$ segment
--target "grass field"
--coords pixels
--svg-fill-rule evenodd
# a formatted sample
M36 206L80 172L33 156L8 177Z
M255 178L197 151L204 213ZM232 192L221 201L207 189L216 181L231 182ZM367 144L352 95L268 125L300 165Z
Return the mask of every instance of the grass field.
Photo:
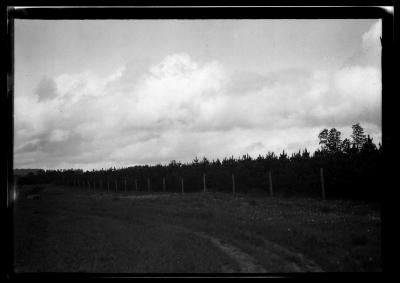
M329 200L324 202L315 199L295 198L271 198L266 196L213 193L164 194L91 192L73 187L43 185L41 189L36 189L39 199L29 198L35 187L18 187L18 198L14 206L14 232L15 272L156 273L195 273L246 272L271 273L335 271L381 271L381 227L380 206L376 204L350 201Z

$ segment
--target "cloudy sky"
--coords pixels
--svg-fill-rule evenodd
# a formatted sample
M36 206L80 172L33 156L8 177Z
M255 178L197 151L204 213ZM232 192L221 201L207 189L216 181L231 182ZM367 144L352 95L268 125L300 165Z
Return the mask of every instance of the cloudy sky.
M212 159L233 155L237 157L247 153L255 157L268 152L291 152L306 148L313 151L318 147L318 133L324 128L335 127L342 132L343 139L351 134L351 125L359 122L377 143L381 141L381 89L380 48L381 20L353 20L112 20L96 21L54 20L15 20L14 109L14 168L80 168L84 169L118 167L140 164L165 164L172 160L184 162L205 156Z

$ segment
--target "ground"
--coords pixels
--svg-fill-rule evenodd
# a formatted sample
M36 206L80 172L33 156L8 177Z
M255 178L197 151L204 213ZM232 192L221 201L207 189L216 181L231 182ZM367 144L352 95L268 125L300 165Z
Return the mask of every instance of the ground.
M381 271L381 227L380 206L375 203L335 200L322 201L317 199L299 198L279 198L262 195L235 195L224 193L192 193L178 194L155 192L151 193L119 192L90 192L83 188L44 185L19 187L14 205L14 262L15 272L163 273L273 273L339 271Z

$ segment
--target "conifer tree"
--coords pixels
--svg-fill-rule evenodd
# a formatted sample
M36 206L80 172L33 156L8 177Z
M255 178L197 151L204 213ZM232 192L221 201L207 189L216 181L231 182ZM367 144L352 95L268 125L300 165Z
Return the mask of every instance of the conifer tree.
M353 145L358 151L361 150L362 147L366 140L366 137L364 133L364 129L361 127L359 123L352 125L352 128L353 132L351 136Z

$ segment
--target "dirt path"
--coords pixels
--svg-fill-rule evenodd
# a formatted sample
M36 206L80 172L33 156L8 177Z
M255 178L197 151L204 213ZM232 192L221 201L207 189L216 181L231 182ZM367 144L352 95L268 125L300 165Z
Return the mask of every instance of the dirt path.
M224 243L220 240L216 238L200 232L195 234L209 240L218 248L221 250L236 262L240 268L240 272L247 273L266 273L267 271L259 264L257 262L253 257L234 246ZM227 266L223 266L222 272L227 273L231 273L236 272L231 267Z
M291 251L281 246L265 240L265 246L268 248L263 248L263 252L269 256L270 260L279 264L284 272L323 272L323 270L316 264L312 261L308 259L302 254ZM277 272L268 270L253 257L237 247L222 241L219 239L202 232L194 234L207 239L214 245L236 262L240 268L239 272L246 273L260 273ZM221 272L230 273L235 272L231 267L225 266Z
M289 270L296 272L323 272L324 270L314 262L303 255L303 254L289 250L286 248L275 243L263 239L265 247L268 247L268 252L272 255L281 259L282 261L287 263Z

